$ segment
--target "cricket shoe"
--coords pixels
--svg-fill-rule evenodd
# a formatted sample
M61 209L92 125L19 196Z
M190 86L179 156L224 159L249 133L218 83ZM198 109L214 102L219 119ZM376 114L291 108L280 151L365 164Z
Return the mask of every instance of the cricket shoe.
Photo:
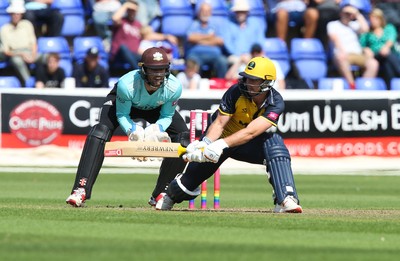
M155 198L154 198L152 195L148 201L148 204L153 207L155 207L157 202Z
M157 210L171 210L174 204L174 201L165 193L161 193L157 196L156 200L157 202L155 208Z
M66 203L71 205L75 207L83 207L86 199L86 193L84 188L78 188L73 191L73 193L66 199Z
M302 208L299 204L298 206L298 200L296 199L292 196L287 196L281 204L276 204L274 209L273 212L276 213L302 213Z

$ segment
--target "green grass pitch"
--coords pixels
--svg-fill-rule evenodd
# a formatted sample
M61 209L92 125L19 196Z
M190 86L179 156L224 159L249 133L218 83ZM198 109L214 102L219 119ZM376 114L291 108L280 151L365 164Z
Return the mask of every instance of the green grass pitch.
M160 212L152 209L146 204L158 176L149 174L100 174L93 191L92 200L88 201L85 208L73 208L65 204L65 199L70 191L75 174L0 173L0 260L6 261L21 260L97 260L262 260L360 260L365 261L398 260L400 253L400 205L399 192L400 176L367 176L295 175L297 187L304 210L304 214L272 214L271 189L264 175L221 175L221 211L187 211L187 202L176 206L171 212ZM209 182L208 201L212 203L212 178Z

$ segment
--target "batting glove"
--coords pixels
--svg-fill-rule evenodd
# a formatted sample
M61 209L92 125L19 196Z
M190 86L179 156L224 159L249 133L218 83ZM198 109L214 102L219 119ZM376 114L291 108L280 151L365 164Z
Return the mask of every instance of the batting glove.
M206 158L205 158L202 150L196 149L198 150L192 151L194 152L187 153L182 156L182 159L187 162L206 162Z
M222 154L224 149L229 147L226 142L222 139L218 139L217 141L213 142L205 147L204 150L204 156L206 159L206 160L211 162L216 163L218 162L220 157Z

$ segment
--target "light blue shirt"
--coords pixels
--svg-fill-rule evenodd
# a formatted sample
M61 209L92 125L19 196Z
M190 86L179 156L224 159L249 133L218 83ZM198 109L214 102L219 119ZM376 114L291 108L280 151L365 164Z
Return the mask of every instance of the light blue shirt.
M167 80L166 78L162 87L150 95L145 88L144 81L141 77L140 70L134 70L124 75L119 79L117 87L116 114L119 123L123 131L128 134L128 130L135 129L134 123L130 116L131 108L136 108L142 110L152 110L161 106L160 116L156 123L162 126L163 130L165 130L170 126L177 104L182 92L182 85L171 73ZM137 114L138 118L141 116Z

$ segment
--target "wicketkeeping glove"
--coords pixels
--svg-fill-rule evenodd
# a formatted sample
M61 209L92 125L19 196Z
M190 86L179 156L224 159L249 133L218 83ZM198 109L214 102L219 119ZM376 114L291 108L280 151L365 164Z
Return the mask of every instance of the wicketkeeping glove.
M128 140L131 141L143 141L144 139L145 133L144 129L140 126L136 124L135 123L132 127L132 130L128 131Z
M169 133L167 133L163 131L161 126L157 124L152 124L145 128L144 133L144 139L145 141L164 142L171 142L171 140L168 134Z
M206 159L206 160L214 163L218 162L220 157L222 154L224 149L229 147L228 146L227 143L222 139L218 139L205 147L204 150L204 156Z

